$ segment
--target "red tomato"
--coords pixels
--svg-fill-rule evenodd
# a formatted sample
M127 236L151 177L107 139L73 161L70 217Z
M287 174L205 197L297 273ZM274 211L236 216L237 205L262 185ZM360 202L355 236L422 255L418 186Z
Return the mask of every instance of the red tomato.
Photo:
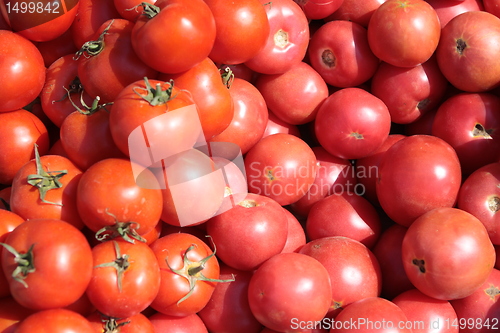
M57 219L63 220L71 224L77 228L82 229L84 225L78 213L76 200L77 188L82 174L81 170L65 157L54 155L45 155L40 157L37 150L35 160L30 161L18 170L12 184L12 191L10 201L12 211L27 220L40 218Z
M16 328L22 320L37 311L23 307L11 297L8 296L0 298L0 332L5 333L14 333Z
M137 20L132 31L132 45L139 58L152 68L164 73L179 73L189 69L206 58L212 49L216 36L216 27L214 16L209 7L203 0L159 0L153 5L148 5L144 10L148 15L141 15ZM168 38L163 34L168 31ZM188 35L189 42L185 42Z
M376 71L380 61L373 53L368 43L366 28L357 23L341 20L335 20L324 24L312 35L308 50L308 56L312 66L323 78L329 84L336 87L351 87L360 85L370 79ZM333 34L337 38L332 38Z
M150 320L143 314L139 313L133 316L125 318L112 318L104 316L97 311L86 317L87 319L93 327L95 333L106 333L110 332L129 333L155 333L154 327Z
M162 209L162 195L153 173L146 169L141 175L141 180L148 184L156 184L156 188L147 188L140 186L133 173L134 164L127 159L109 158L97 162L84 172L78 185L77 194L77 206L80 216L87 227L94 232L99 232L95 235L100 239L104 239L120 236L128 239L133 238L142 239L141 235L151 231L159 222Z
M264 130L263 138L270 135L279 133L290 134L296 136L300 138L301 134L297 126L287 123L270 111L268 113L268 120L265 131Z
M375 297L380 295L382 282L379 263L373 253L365 246L361 243L352 239L345 237L323 237L323 238L311 241L301 248L300 253L308 255L318 260L327 270L329 274L332 286L331 305L327 315L329 318L333 318L344 309L354 302L369 297Z
M157 75L157 71L147 65L137 56L132 47L131 36L134 23L125 19L113 19L104 22L94 35L92 36L93 40L86 42L76 54L78 61L78 76L87 93L93 98L99 97L102 103L106 103L113 102L118 94L127 86L146 77L150 79L155 79Z
M69 29L75 18L79 7L79 0L62 0L51 2L47 1L31 2L23 2L15 0L4 0L0 8L5 20L8 22L12 30L29 39L35 41L47 41L52 40L60 36Z
M344 0L338 9L326 18L325 19L326 21L337 20L342 20L351 21L359 24L366 28L373 13L380 5L387 0L367 0L363 1L353 0Z
M263 96L268 108L277 116L287 123L296 125L308 123L314 120L319 108L329 95L328 86L321 76L309 65L303 62L299 62L291 67L289 70L281 74L269 75L260 75L256 81L256 86Z
M45 72L46 70L43 58L40 52L32 42L16 33L6 30L0 30L0 43L2 46L0 50L1 57L0 66L0 89L2 93L0 96L0 112L13 111L24 107L33 101L40 93L43 87L46 76Z
M55 219L31 219L22 223L10 233L5 241L8 247L3 246L2 257L2 267L9 283L11 294L17 302L23 306L37 310L50 309L67 306L75 302L83 295L92 275L92 254L90 246L82 232L67 222Z
M264 0L260 0L261 5L265 8L270 29L266 37L266 41L264 47L253 57L244 63L257 73L274 74L278 74L286 72L297 64L301 62L306 54L310 36L308 20L301 8L292 0L281 0L273 1L272 5Z
M14 111L0 113L0 139L3 143L0 149L0 184L10 185L19 169L26 163L35 157L35 144L38 145L39 152L42 156L49 150L49 138L47 129L40 119L28 111L21 109Z
M219 279L220 271L218 260L208 245L197 237L186 233L174 233L161 237L150 245L155 254L158 261L161 273L160 290L150 306L160 313L172 316L185 317L195 314L205 307L213 293L216 284L223 281Z
M114 0L114 5L121 17L130 21L134 22L144 13L144 9L141 5L143 1L139 0ZM143 2L151 4L155 4L157 0L148 0Z
M300 249L306 244L307 240L306 236L305 231L301 222L288 209L284 209L285 213L287 217L288 225L287 239L284 247L281 253L299 252Z
M314 20L318 20L323 19L327 17L339 9L344 1L345 0L322 0L308 1L310 0L303 1L299 1L295 1L300 5L305 14L308 19Z
M257 55L258 52L263 49L270 31L269 23L264 7L259 0L241 0L237 1L217 0L205 0L214 17L217 32L212 49L209 55L214 62L225 64L236 64L243 63Z
M418 119L424 114L437 108L443 100L448 87L448 82L440 71L435 57L431 57L428 61L411 68L406 68L398 67L382 62L374 74L370 85L372 93L383 101L388 108L391 115L391 121L395 123L402 124L411 123Z
M419 217L408 229L402 244L402 256L404 268L410 280L418 290L431 297L443 300L450 300L464 298L475 292L486 280L490 274L495 263L495 249L488 236L487 230L479 220L467 212L454 208L436 208Z
M246 154L263 136L268 120L269 114L266 102L261 92L253 85L249 82L239 78L235 78L230 87L229 92L234 104L234 114L230 124L225 130L211 138L209 142L231 142L238 145L242 154Z
M184 333L208 333L207 329L203 322L197 314L194 314L180 317L176 316L171 316L160 313L156 313L149 318L155 328L155 332L161 332Z
M460 188L462 175L458 158L453 148L443 140L436 137L424 135L415 135L402 139L391 146L385 153L380 164L376 186L377 196L381 206L387 215L396 222L404 226L410 226L415 219L426 212L439 207L452 207L455 203Z
M439 18L442 29L452 18L464 12L471 11L479 11L484 10L483 1L477 0L463 0L459 1L455 0L426 0L435 10ZM486 0L485 4L492 1Z
M10 211L4 209L0 209L0 243L3 243L7 237L9 233L13 230L19 225L25 221L21 216ZM3 274L3 270L1 267L1 256L0 259L0 298L10 296L10 290L8 282L5 275Z
M370 47L375 55L383 61L395 66L404 67L413 67L427 61L432 55L436 49L440 40L441 28L438 15L430 4L422 0L388 0L379 6L372 15L368 27L368 40Z
M455 17L443 28L440 41L436 53L438 64L443 74L452 85L461 90L468 92L480 92L490 90L500 85L500 65L494 61L493 55L500 51L500 19L492 14L484 11L473 11L460 14Z
M64 309L51 309L49 310L39 311L25 318L19 325L15 331L17 333L41 333L45 332L60 333L70 332L75 333L95 333L95 331L88 320L78 313Z
M321 106L316 117L314 131L317 138L322 147L331 154L340 158L349 159L357 159L367 156L372 153L381 146L389 134L391 123L390 115L386 105L381 100L365 90L358 88L345 88L335 92L329 96Z
M160 271L158 262L152 249L147 245L141 242L130 243L124 240L111 240L99 244L93 247L92 251L93 257L93 270L92 277L86 291L89 300L101 314L115 318L127 318L138 314L147 308L155 298L158 293L160 285Z
M72 54L72 56L79 50L74 44L71 32L68 28L68 30L58 37L54 39L47 41L34 43L42 55L44 60L45 67L49 67L57 60L61 57Z
M188 70L179 74L160 74L157 80L166 81L173 80L176 87L190 92L194 102L197 106L202 127L206 140L208 140L214 136L219 134L228 127L233 117L234 111L234 105L233 100L227 85L224 83L218 68L211 59L208 57Z
M250 193L233 208L210 219L206 224L207 234L211 236L217 248L217 257L226 264L234 268L242 270L253 270L270 258L283 250L287 239L288 221L282 207L275 201L267 197ZM241 246L242 243L233 241L236 239L242 240L246 246Z
M250 309L259 322L269 328L282 332L290 331L295 322L312 322L321 320L326 314L331 304L332 288L328 272L324 266L316 259L302 253L282 253L274 256L259 267L254 273L249 283L248 292Z
M313 183L316 175L316 158L312 149L308 146L306 142L290 134L282 134L277 134L265 137L250 149L245 158L245 167L248 184L248 188L250 192L270 197L283 206L297 201L307 192Z

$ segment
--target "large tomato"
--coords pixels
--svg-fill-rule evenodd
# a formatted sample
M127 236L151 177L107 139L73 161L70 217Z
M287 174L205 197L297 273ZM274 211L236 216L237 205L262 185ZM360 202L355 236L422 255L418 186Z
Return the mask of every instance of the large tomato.
M90 246L82 232L67 222L55 219L30 219L15 228L8 236L3 246L2 257L2 267L8 281L11 293L15 300L26 307L38 310L52 309L67 306L75 302L84 294L92 274L92 254Z
M81 315L73 311L59 308L60 309L53 309L41 311L32 314L23 320L15 330L16 333L42 333L46 332L59 333L73 332L71 333L95 333L95 331L88 320Z
M420 64L428 60L432 55L436 49L440 40L441 28L438 16L433 7L428 3L422 0L388 0L379 6L372 15L368 27L368 40L370 47L375 55L383 61L395 66L404 67L412 67Z
M39 94L43 88L46 75L46 70L43 58L40 52L32 42L25 38L11 31L5 30L0 30L0 89L2 93L0 96L0 112L13 111L24 107L33 101Z
M456 16L464 12L471 11L477 11L484 10L483 1L479 0L426 0L435 10L439 18L442 28L444 28L449 21ZM485 3L490 1L486 0Z
M486 280L490 274L495 264L495 249L488 236L486 228L476 217L459 209L446 207L433 209L421 216L409 227L402 244L402 258L404 267L408 277L415 287L425 294L436 299L449 300L464 298L475 292Z
M500 19L492 14L484 11L471 11L456 15L442 30L441 37L436 52L437 60L442 73L452 85L461 90L468 92L480 92L490 90L500 85L500 65L493 59L500 50Z
M143 62L160 72L167 73L179 73L189 69L207 57L212 49L216 36L216 27L214 17L209 7L203 0L159 0L153 5L145 3L144 15L140 16L135 23L132 33L132 47ZM168 30L168 38L163 34Z
M155 329L155 332L190 333L208 333L207 327L204 324L200 317L196 314L185 316L172 316L160 313L156 313L149 318Z
M363 1L353 0L343 0L343 1L339 8L329 16L325 18L326 21L335 20L345 20L354 22L359 24L366 28L372 15L379 6L387 0L367 0Z

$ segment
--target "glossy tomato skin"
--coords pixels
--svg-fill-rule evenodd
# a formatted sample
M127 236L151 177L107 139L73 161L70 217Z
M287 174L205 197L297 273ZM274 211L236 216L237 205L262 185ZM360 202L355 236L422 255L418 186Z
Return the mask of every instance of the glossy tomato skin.
M408 277L417 289L428 296L443 300L450 300L463 298L469 296L483 284L491 273L495 263L495 249L488 236L487 230L481 222L471 214L456 208L445 208L435 208L421 216L409 227L402 244L402 254L403 264Z
M443 28L440 41L436 51L436 55L439 66L443 74L452 85L461 90L467 92L482 92L490 90L498 86L500 81L500 67L496 62L492 61L491 54L497 54L499 49L500 31L500 19L489 12L481 11L474 11L470 12L465 12L456 16ZM461 72L456 72L459 67ZM481 38L476 38L479 36L486 36Z
M279 331L289 331L294 320L302 322L321 320L326 314L331 304L331 298L332 288L328 272L324 266L316 259L302 253L284 253L273 256L256 270L250 281L248 292L250 309L259 322L266 327Z
M256 55L249 60L244 64L258 73L271 74L278 74L286 72L297 64L301 62L306 54L310 36L309 26L307 18L299 6L292 0L280 0L273 2L273 6L268 6L265 0L260 0L261 5L265 8L270 29L263 49L259 51Z
M288 224L288 228L287 239L284 247L281 253L299 252L300 249L307 243L307 239L304 228L301 221L289 210L284 208L285 214L287 217Z
M334 13L338 8L340 8L344 0L337 0L333 1L325 0L320 1L297 1L295 2L300 3L301 7L305 14L308 19L315 20L323 19Z
M74 44L70 30L68 30L58 37L54 39L48 41L42 42L36 42L35 44L42 55L44 60L45 65L47 68L59 58L70 54L73 56L78 50Z
M13 254L4 248L2 252L2 267L9 283L11 293L15 300L25 307L37 310L44 310L67 306L75 302L84 294L92 273L92 254L90 246L82 232L67 222L55 219L32 219L24 222L11 232L4 242L9 245L19 253L27 253L32 246L35 270L27 275L23 280L27 286L11 277L17 265ZM59 287L54 288L54 284Z
M328 86L322 77L308 64L304 62L299 62L287 71L281 74L269 75L260 75L256 81L255 85L259 90L264 98L268 107L274 114L287 123L295 125L304 124L314 120L319 108L329 95Z
M350 238L338 236L333 237L326 237L308 242L299 252L310 256L316 259L325 266L329 274L332 287L332 303L326 317L333 318L337 315L350 304L363 298L380 296L382 281L380 266L377 259L371 251L361 243ZM357 276L354 280L353 276Z
M368 43L367 34L367 29L357 23L341 20L335 20L324 24L312 35L308 50L308 55L312 66L324 79L329 84L336 87L351 87L360 85L370 79L376 71L380 61L373 53ZM331 37L336 35L336 39Z
M157 295L160 285L160 269L153 250L146 244L142 242L131 243L124 240L113 240L98 244L92 248L93 260L93 274L85 293L90 301L100 313L109 317L120 318L131 317L138 314L147 308ZM113 262L116 266L102 266Z
M483 3L483 1L475 0L464 0L460 1L452 0L426 0L435 10L439 18L442 28L453 18L458 15L464 12L469 11L478 11L485 10Z
M2 333L14 333L15 329L23 319L36 312L35 310L29 309L22 306L17 302L10 296L0 298L0 329Z
M389 134L391 123L390 115L387 107L381 100L370 93L360 88L354 87L338 90L330 95L323 103L320 108L316 117L314 125L314 132L321 146L331 154L338 157L346 159L358 159L369 155L382 145L387 138Z
M404 226L409 226L417 218L424 213L438 207L451 207L455 204L460 187L462 176L459 159L454 149L443 140L436 137L425 135L413 135L405 138L397 142L387 150L380 164L376 188L377 196L381 206L391 219Z
M388 0L379 6L375 12L373 13L368 26L368 40L370 47L375 55L383 61L399 67L412 67L427 61L432 55L436 49L440 40L441 31L441 27L438 16L432 6L423 0Z
M245 167L247 178L249 192L270 197L283 206L290 204L298 200L307 192L314 181L316 173L316 158L311 148L301 139L289 134L280 134L282 133L265 137L250 149L245 158Z
M4 143L0 149L0 184L11 185L17 171L26 163L35 157L35 144L37 144L39 152L42 156L49 150L49 138L47 128L40 119L28 111L21 109L14 111L0 113L0 138Z
M337 10L324 19L327 21L336 20L334 19L351 21L359 24L366 28L373 13L380 5L387 0L368 0L360 2L356 0L344 0L340 6Z
M207 57L213 47L216 36L216 27L214 17L208 5L202 0L160 0L154 3L160 9L159 13L151 18L145 15L139 17L135 23L132 33L132 47L142 61L157 71L165 73L179 73L189 69ZM163 31L169 31L169 39L164 39ZM189 43L184 39L189 35Z
M0 112L13 111L24 107L33 101L39 94L43 88L44 82L46 76L45 71L46 70L43 58L40 52L32 42L16 33L6 30L0 30L0 54L2 55L0 65L0 87L2 94L0 97Z
M25 221L22 217L10 211L4 209L0 209L0 243L3 243L7 237L9 233L13 230L19 225ZM1 257L0 260L0 298L10 296L10 292L9 285L1 267Z
M281 133L294 135L300 138L301 136L300 130L298 129L297 125L293 125L288 123L284 121L280 118L275 115L272 111L268 111L268 120L263 136L264 137L274 134Z
M264 46L270 30L269 22L267 18L265 10L259 0L242 0L238 1L210 0L205 1L213 15L217 32L212 49L208 55L214 62L226 64L237 64L242 63L254 57Z
M211 256L213 253L209 246L202 240L195 236L185 233L173 233L161 237L150 245L157 258L161 273L161 279L159 292L151 304L152 308L161 313L169 316L184 317L195 314L205 307L214 291L217 282L211 281L203 281L200 274L207 278L214 279L219 279L220 269L217 257ZM184 269L196 267L200 268L198 264L202 259L209 257L200 271L196 273L192 272L184 272ZM190 295L190 283L187 278L173 270L179 270L195 279L193 283L194 287L193 291ZM186 264L187 259L190 263Z
M49 331L55 333L73 332L76 333L95 333L95 331L88 320L83 316L70 310L62 309L51 309L49 310L39 311L27 317L20 323L15 332L22 333L41 333Z
M187 333L208 333L207 328L201 319L197 314L194 314L186 316L172 316L161 313L156 313L149 317L150 320L155 328L155 332L164 332Z

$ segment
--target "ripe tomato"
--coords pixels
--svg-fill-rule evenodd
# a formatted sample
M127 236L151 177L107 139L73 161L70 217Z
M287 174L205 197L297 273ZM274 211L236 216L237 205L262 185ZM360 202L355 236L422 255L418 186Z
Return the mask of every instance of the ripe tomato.
M143 1L139 0L114 0L114 5L121 17L130 21L135 22L144 12L144 8L140 6ZM144 1L151 4L155 4L156 0L148 0Z
M83 295L92 275L92 254L90 246L82 232L67 222L55 219L31 219L24 222L13 230L8 236L4 244L2 254L2 266L10 287L11 294L17 302L26 307L37 310L51 309L68 306L76 301Z
M287 209L284 208L285 215L287 216L288 226L287 239L284 247L281 253L299 252L300 248L301 248L306 244L307 240L305 232L301 222L298 218Z
M74 55L78 50L74 44L70 30L68 30L58 37L49 41L41 42L34 43L42 55L44 60L45 67L47 68L59 58L68 55Z
M332 287L328 272L324 266L316 259L302 253L282 253L274 256L260 266L254 273L249 283L248 294L250 309L258 321L266 327L282 332L289 331L295 321L300 322L319 321L325 316L331 304Z
M171 316L185 317L195 314L205 307L209 300L217 283L225 281L219 280L220 268L217 258L207 244L197 237L186 233L174 233L161 237L150 245L158 261L161 273L161 280L159 292L151 304L152 308L161 313Z
M318 20L323 19L327 17L332 14L340 8L344 1L345 0L327 0L313 1L308 0L304 1L295 1L299 3L307 18L313 20Z
M10 185L19 169L26 163L35 157L35 144L38 145L39 152L42 156L49 150L49 138L47 129L40 119L28 111L21 109L14 111L0 113L0 139L3 143L0 148L0 184Z
M157 0L154 5L142 3L146 5L144 9L145 15L141 15L135 23L132 32L132 45L139 58L146 64L160 72L167 73L179 73L189 69L207 57L212 49L216 36L216 27L214 16L209 7L203 0ZM166 30L169 34L169 38L163 37Z
M171 316L164 314L160 313L156 313L149 317L150 320L155 328L155 332L164 332L187 333L208 333L207 327L205 326L203 322L197 314L179 317L180 316Z
M88 320L95 330L94 333L110 333L114 332L119 333L134 333L138 332L145 333L155 333L154 327L150 320L143 313L139 313L130 317L124 318L113 318L102 315L97 310L85 318Z
M402 256L404 268L410 280L418 290L431 297L443 300L450 300L464 298L475 292L486 280L490 274L495 264L495 249L488 236L487 230L479 220L467 212L454 208L444 207L434 209L422 215L409 227L402 244Z
M86 290L86 294L90 301L101 314L115 318L127 318L138 314L147 308L155 298L160 288L160 270L155 254L147 244L140 242L132 243L119 239L104 242L96 245L92 248L93 260L93 271L91 280Z
M21 216L10 211L4 209L0 209L0 243L3 243L7 237L9 233L13 230L19 225L25 221ZM1 256L0 259L0 298L10 296L10 290L9 285L1 267Z
M41 333L45 332L62 333L68 332L77 333L95 333L95 331L88 320L84 317L76 312L65 309L51 309L49 310L39 311L29 316L23 320L15 330L16 333Z
M366 0L361 2L356 0L344 0L338 9L329 16L325 18L326 21L337 20L342 20L351 21L359 24L366 28L373 13L380 5L387 0Z
M371 49L375 55L383 61L395 66L404 67L412 67L420 64L428 60L435 51L440 40L441 31L441 27L438 16L433 7L428 3L422 0L388 0L380 5L372 15L368 27L368 41Z
M461 1L453 0L426 0L435 10L439 18L440 22L442 28L444 28L449 21L456 16L464 12L471 11L478 11L485 10L483 5L483 1L477 0L459 0ZM486 0L485 4L490 0Z
M22 306L10 296L0 298L0 332L5 333L13 333L21 321L36 311L31 309L28 309Z
M213 47L209 55L214 62L225 64L237 64L242 63L254 57L259 51L263 49L270 31L269 22L264 7L259 0L241 0L237 1L215 0L204 0L213 14L217 33L214 40Z
M32 42L16 33L6 30L0 30L0 56L0 89L2 93L0 96L0 112L13 111L24 107L33 101L40 93L44 85L46 75L44 61L40 52Z

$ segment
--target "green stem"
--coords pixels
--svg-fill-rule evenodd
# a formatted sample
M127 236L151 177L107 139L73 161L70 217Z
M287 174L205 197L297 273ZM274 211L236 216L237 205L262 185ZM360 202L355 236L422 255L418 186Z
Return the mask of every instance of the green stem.
M12 273L12 278L16 281L20 283L26 288L28 288L28 284L24 281L29 274L35 272L33 249L34 248L34 244L30 246L29 250L25 253L20 253L11 246L4 243L0 243L0 246L2 246L15 257L14 260L17 265L16 269Z

